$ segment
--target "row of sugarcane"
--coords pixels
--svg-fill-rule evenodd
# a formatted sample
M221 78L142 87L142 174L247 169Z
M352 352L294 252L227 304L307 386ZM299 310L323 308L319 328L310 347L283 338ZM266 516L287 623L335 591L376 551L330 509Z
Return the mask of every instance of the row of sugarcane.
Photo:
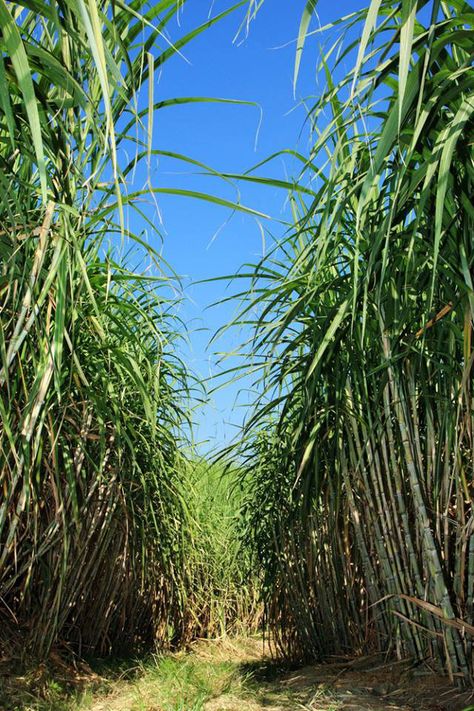
M248 538L262 567L267 620L280 650L294 659L379 652L416 657L446 671L454 681L472 683L474 624L474 463L472 379L472 333L474 310L473 112L472 29L474 10L467 2L410 1L401 3L377 2L341 21L336 40L328 39L319 66L327 87L307 113L315 136L310 156L303 164L299 187L293 190L294 223L283 240L255 269L254 297L245 301L239 324L246 318L256 330L250 355L261 373L257 406L247 425L246 455L254 470L247 504ZM309 4L302 23L297 50L297 70L315 8Z
M152 133L154 113L174 100L158 102L154 95L157 74L168 60L232 8L171 41L166 28L182 10L180 0L146 3L22 0L17 3L0 2L0 323L0 657L46 657L53 648L82 655L113 654L180 644L197 635L221 633L246 616L258 618L255 595L239 570L247 568L234 545L231 564L224 566L201 548L211 545L212 533L204 535L188 493L194 466L183 454L189 450L190 390L196 386L179 356L178 284L161 259L158 221L144 204L156 185L130 193L134 171L148 170L151 157L157 154ZM226 550L233 524L217 522L212 532Z

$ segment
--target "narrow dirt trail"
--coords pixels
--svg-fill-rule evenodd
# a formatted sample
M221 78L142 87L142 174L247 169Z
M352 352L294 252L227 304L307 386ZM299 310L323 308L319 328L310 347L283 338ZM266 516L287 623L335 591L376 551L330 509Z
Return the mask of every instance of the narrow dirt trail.
M427 670L412 667L409 662L386 664L380 657L328 664L314 665L291 671L270 660L264 652L261 641L254 639L203 642L196 643L190 652L173 656L168 669L148 669L134 681L116 685L111 694L96 700L90 707L90 711L260 711L284 711L302 709L309 711L460 711L472 703L468 694L458 695L446 679L430 675Z

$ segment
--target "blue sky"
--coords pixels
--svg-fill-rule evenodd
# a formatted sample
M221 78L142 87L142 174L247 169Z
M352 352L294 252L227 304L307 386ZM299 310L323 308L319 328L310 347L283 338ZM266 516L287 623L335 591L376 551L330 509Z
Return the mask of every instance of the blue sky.
M165 64L154 85L155 100L186 96L207 96L254 102L260 107L209 103L181 105L155 112L153 148L184 154L221 172L240 173L277 151L288 148L308 153L309 139L301 100L321 92L314 67L324 37L318 34L308 39L295 99L292 82L296 36L306 0L266 0L248 34L233 41L244 15L243 9L232 14L205 32L182 51L186 59L176 56ZM262 226L266 231L266 248L285 231L281 223L288 217L285 206L286 194L281 190L241 183L241 202L272 217L273 221L262 220L260 226L255 218L204 202L165 195L159 195L160 218L150 205L148 211L163 235L162 255L182 278L185 298L179 313L189 329L189 345L183 346L182 355L191 369L202 378L210 378L238 361L232 357L219 366L214 352L234 352L249 334L239 329L231 329L208 348L209 340L216 330L231 321L238 307L237 301L208 308L237 290L239 286L222 281L195 283L224 275L235 275L245 263L257 261L262 255ZM203 451L225 445L236 435L252 399L250 377L215 392L209 404L197 411L195 436ZM194 167L166 159L155 159L150 168L150 179L155 186L186 189L215 194L233 201L236 191L222 181L200 174ZM206 20L210 9L214 15L230 6L229 0L188 0L181 14L168 27L171 37L177 37ZM322 25L363 6L363 0L341 0L337 3L322 0L318 5L318 17ZM275 159L262 173L278 178L290 177L296 173L296 167L288 157ZM157 238L150 234L150 242Z

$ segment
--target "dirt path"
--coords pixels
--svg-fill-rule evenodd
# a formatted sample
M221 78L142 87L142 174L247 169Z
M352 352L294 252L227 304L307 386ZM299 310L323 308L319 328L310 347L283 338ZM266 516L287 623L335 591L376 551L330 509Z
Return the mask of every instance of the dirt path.
M132 683L128 682L117 686L112 693L88 706L93 711L260 711L284 711L302 709L310 711L460 711L473 702L468 694L458 696L445 679L430 675L428 670L414 667L407 662L386 665L381 657L305 667L295 671L290 671L273 662L264 654L261 641L256 640L200 642L189 653L172 657L173 662L159 662L154 672L149 668Z

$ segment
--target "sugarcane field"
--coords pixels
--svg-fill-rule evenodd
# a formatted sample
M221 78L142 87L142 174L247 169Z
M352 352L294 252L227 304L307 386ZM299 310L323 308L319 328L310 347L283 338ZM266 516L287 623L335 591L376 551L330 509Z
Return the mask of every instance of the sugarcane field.
M474 711L474 5L463 0L76 0L0 0L0 711Z

